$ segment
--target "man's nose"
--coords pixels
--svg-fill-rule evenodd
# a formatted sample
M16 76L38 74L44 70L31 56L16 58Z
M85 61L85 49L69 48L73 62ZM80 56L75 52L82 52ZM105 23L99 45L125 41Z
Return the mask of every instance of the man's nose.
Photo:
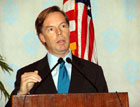
M57 30L57 34L59 35L63 32L62 31L58 26Z

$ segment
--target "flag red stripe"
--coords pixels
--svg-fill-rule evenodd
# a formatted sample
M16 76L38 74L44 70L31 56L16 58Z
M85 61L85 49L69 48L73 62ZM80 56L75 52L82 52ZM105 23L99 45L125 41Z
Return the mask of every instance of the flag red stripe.
M85 5L84 7L82 19L81 33L81 58L84 58L85 50L86 46L87 34L87 8Z
M79 56L78 51L78 46L79 48L78 43L78 35L77 37L78 33L78 4L76 2L75 6L75 10L74 14L75 12L75 17L76 29L76 36L75 34L76 38L76 46L75 55L78 56Z
M69 10L71 11L67 11L66 14L69 20L69 21L74 20L75 20L75 15L74 10Z
M93 48L94 38L94 31L92 19L91 18L89 25L89 48L88 57L89 61L91 61L93 52Z
M77 37L78 36L74 36L76 35L76 31L72 31L71 33L70 31L70 43L72 43L76 41Z
M65 4L65 2L69 1L67 0L63 0L63 4Z

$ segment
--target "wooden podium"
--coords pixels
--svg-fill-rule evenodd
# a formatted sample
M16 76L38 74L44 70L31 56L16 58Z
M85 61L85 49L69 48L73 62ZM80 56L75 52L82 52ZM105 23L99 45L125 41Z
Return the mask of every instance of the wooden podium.
M24 103L25 107L129 107L128 100L128 93L124 92L126 93L118 93L119 96L123 106L121 106L119 99L116 93L81 93L59 94L41 94L31 95L27 95L26 98L25 97L25 95L16 95L12 96L12 107L23 107L23 104ZM25 100L25 104L24 102L24 98Z

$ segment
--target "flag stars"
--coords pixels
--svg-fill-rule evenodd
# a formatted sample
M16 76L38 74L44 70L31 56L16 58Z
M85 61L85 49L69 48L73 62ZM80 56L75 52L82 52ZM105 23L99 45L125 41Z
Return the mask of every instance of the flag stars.
M87 8L90 12L91 8L88 4Z

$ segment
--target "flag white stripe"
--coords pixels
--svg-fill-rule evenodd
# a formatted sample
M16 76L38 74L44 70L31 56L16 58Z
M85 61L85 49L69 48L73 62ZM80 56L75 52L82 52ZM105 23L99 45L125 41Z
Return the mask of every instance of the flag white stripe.
M71 10L74 10L75 6L74 4L74 0L69 0L65 2L65 6L64 4L63 7L64 12L67 12Z
M82 22L82 19L84 7L84 4L82 3L78 3L78 53L80 58L81 56L81 36L82 28L81 30L82 24L81 26Z
M70 22L70 32L73 31L77 30L76 29L76 25L75 20L68 21Z
M87 59L88 60L89 47L89 29L90 17L88 15L87 24L88 22L87 26L88 24L87 29L87 33L86 46L84 57L84 59Z
M98 57L94 55L97 55L96 46L96 41L94 39L93 48L93 52L91 61L94 62L98 62L97 58Z

